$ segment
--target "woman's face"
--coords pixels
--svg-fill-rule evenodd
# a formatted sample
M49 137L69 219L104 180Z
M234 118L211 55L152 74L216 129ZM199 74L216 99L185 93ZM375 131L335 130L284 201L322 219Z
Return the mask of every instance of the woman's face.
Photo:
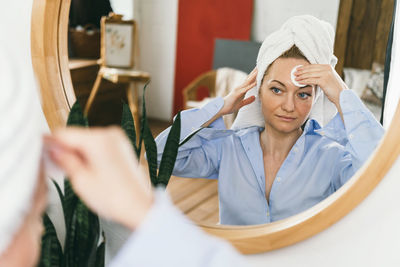
M307 61L302 59L288 58L278 58L270 67L263 80L263 82L260 88L260 97L262 106L262 110L265 122L266 128L271 128L280 133L287 134L298 130L308 117L312 107L315 95L315 91L312 86L296 87L291 80L291 72L294 67L298 65L310 65Z

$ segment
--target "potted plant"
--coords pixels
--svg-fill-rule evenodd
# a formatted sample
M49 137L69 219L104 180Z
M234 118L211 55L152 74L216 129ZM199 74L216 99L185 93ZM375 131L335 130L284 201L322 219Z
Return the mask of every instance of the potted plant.
M43 267L99 267L104 266L105 246L106 238L100 228L99 219L97 215L90 211L74 192L72 187L67 178L64 181L64 193L57 183L53 181L61 201L66 229L66 236L63 250L58 239L54 225L48 215L44 213L43 220L45 227L45 232L42 238L42 247L41 258L38 266ZM134 121L128 105L124 103L122 112L121 125L131 142L138 159L140 158L141 149L143 142L147 155L147 160L149 168L149 176L153 186L164 185L168 184L176 159L179 145L181 125L180 112L176 116L167 139L159 169L157 166L157 149L156 144L150 130L147 118L144 94L143 95L141 125L139 136L139 142L136 144L136 135ZM83 114L82 109L78 101L72 107L68 117L67 126L89 127L89 123L87 119ZM147 83L144 88L144 93L147 85Z

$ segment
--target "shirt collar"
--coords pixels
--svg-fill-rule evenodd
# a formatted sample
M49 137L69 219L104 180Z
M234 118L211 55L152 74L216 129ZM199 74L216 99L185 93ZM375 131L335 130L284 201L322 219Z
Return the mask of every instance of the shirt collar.
M320 124L314 119L309 119L306 123L306 124L303 130L303 134L311 134L315 132L319 132L317 131L321 129L321 128Z

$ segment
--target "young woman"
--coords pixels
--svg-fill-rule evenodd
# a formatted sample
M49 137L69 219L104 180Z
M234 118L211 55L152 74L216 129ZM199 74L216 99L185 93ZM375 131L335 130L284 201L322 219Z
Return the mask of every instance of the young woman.
M341 187L360 167L373 151L383 134L383 129L355 94L349 89L333 68L336 62L333 52L333 31L327 23L310 16L301 16L290 19L280 30L267 38L260 49L256 69L250 74L245 82L224 98L217 98L202 108L185 111L181 113L182 123L181 137L185 138L190 132L201 126L206 128L201 130L180 148L174 170L173 175L185 177L218 179L220 214L220 224L245 225L266 223L289 217L307 209L321 201ZM244 119L254 122L254 117L261 117L262 125L255 123L233 130L226 130L221 117L258 102L259 111ZM337 110L337 115L323 127L314 119L308 119L318 97L327 97ZM169 128L156 138L159 151L163 151ZM250 96L244 96L252 88L257 94Z
M42 125L39 102L30 60L19 46L20 42L0 42L0 87L2 91L0 119L1 128L0 141L0 267L29 267L38 266L43 230L42 216L47 204L47 187L45 177L45 168L40 167L43 142L50 159L67 174L75 191L79 196L93 211L102 216L124 226L132 232L125 242L120 244L121 250L108 266L116 267L131 266L247 266L242 256L228 243L207 235L189 223L185 217L173 206L163 189L153 193L148 183L148 178L140 167L129 140L121 129L116 128L104 129L60 129L42 141ZM109 255L116 252L107 249L114 245L106 232L108 245L106 251ZM154 258L154 251L158 251L158 256Z

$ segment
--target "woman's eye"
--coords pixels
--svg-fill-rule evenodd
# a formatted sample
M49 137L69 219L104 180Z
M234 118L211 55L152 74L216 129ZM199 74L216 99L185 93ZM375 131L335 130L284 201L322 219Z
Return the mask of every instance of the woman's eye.
M301 99L306 99L311 96L310 94L302 92L303 93L300 93L298 94Z
M271 91L276 94L278 94L282 91L279 89L274 87L270 89L272 90Z

